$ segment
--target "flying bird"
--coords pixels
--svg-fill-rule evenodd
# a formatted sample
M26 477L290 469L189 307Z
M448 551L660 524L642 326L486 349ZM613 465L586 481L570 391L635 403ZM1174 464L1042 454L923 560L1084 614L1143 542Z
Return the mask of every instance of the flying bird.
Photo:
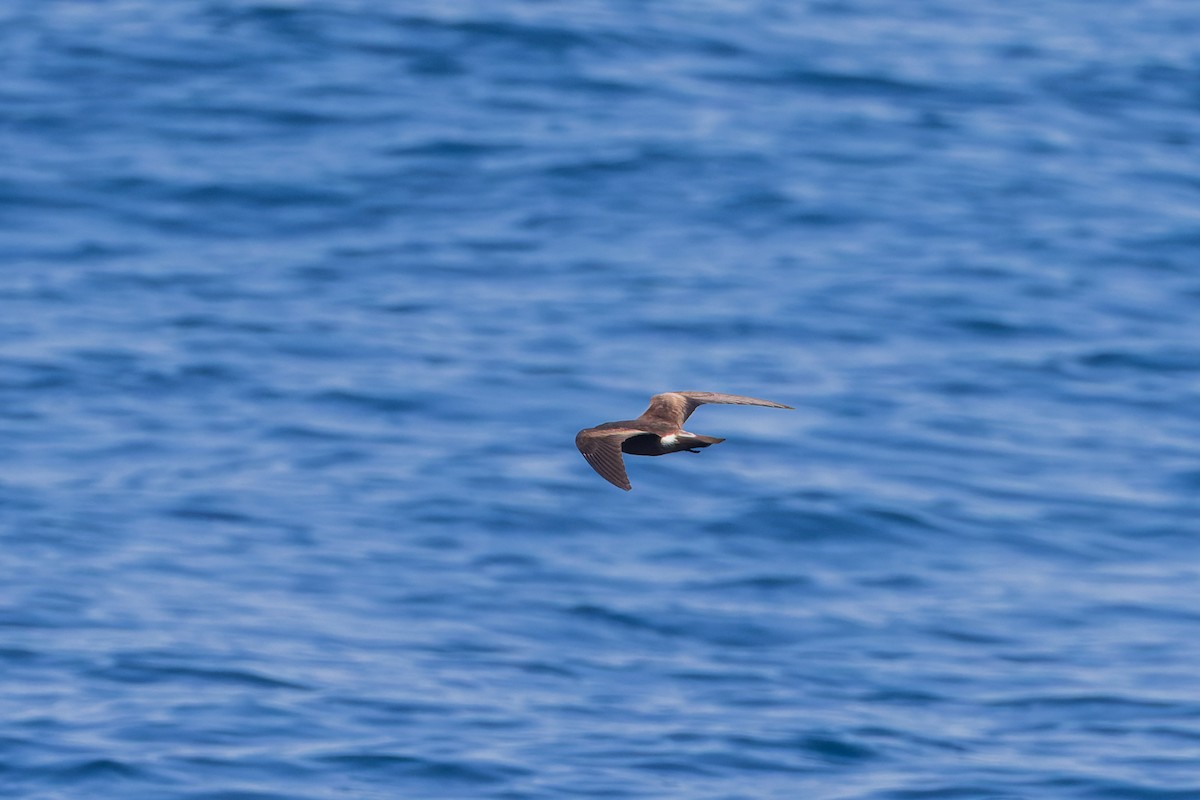
M576 436L576 446L594 470L613 485L627 491L632 488L625 469L622 454L657 456L685 450L696 454L706 447L723 442L723 438L700 435L685 431L682 426L697 407L704 404L724 404L749 405L789 409L793 407L769 401L737 395L706 392L680 391L654 395L647 410L636 419L610 422L582 430Z

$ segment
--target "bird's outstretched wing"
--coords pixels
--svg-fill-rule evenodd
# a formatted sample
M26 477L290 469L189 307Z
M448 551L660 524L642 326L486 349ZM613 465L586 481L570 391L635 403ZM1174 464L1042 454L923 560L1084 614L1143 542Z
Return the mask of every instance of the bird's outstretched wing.
M653 396L649 407L638 419L651 419L667 422L680 428L697 407L704 404L728 404L761 406L788 409L792 407L774 402L743 396L729 394L706 392L681 391L664 393Z
M576 445L584 457L595 471L612 484L628 492L632 488L624 466L621 447L623 442L630 437L646 434L646 431L631 428L605 429L592 428L580 431L576 437Z

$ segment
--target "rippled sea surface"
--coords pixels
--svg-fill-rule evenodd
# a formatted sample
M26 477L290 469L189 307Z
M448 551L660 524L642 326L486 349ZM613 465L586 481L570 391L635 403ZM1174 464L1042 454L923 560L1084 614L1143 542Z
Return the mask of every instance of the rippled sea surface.
M681 800L1200 799L1200 6L1190 0L1005 2L638 2L262 0L8 0L0 11L0 777L6 797L200 800L673 798ZM705 406L687 427L729 440L698 455L629 459L630 494L600 480L572 445L577 429L639 414L653 392L687 389L732 392L788 403L797 410Z

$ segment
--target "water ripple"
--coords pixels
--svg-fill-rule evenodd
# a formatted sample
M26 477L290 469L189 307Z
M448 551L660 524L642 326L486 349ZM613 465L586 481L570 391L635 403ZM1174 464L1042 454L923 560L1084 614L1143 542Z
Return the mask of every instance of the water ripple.
M1200 281L1196 253L1197 11L1185 2L1111 4L1093 16L1064 1L1031 7L943 1L896 8L854 0L805 4L448 4L418 0L399 9L353 0L69 4L14 0L0 8L5 153L0 165L0 371L1 767L12 795L224 800L351 797L518 798L1177 798L1200 796L1195 520L1200 517ZM784 401L795 411L702 407L688 428L727 439L698 455L627 459L635 490L623 494L597 478L570 444L580 427L638 414L652 392L683 388L733 391Z

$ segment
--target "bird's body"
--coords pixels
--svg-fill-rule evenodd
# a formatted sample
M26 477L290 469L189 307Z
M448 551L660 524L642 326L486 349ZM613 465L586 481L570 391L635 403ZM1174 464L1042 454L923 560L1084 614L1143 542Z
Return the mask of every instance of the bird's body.
M576 436L576 446L595 471L611 483L627 491L632 488L627 476L621 453L656 456L684 450L695 453L701 449L725 441L721 438L695 434L683 430L682 425L700 404L726 404L751 405L790 409L787 405L738 395L689 391L664 393L653 396L647 410L636 419L610 422L582 430Z

